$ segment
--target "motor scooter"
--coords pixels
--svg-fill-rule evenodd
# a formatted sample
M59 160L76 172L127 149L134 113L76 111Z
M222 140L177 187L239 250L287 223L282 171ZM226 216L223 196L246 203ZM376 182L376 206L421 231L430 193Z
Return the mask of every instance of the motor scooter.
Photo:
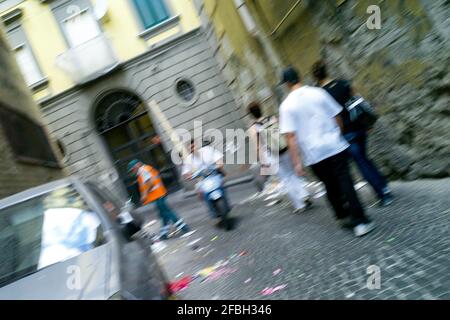
M220 173L215 164L211 165L205 166L195 172L192 176L191 180L200 179L198 185L198 190L205 195L206 201L209 201L214 209L217 217L221 219L219 223L228 231L232 229L231 220L227 217L230 209L227 204L225 200L225 196L223 188L223 175Z

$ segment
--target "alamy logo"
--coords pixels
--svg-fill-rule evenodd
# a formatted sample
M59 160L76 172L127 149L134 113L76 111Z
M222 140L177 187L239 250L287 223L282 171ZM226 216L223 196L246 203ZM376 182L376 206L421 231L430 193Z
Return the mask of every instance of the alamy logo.
M379 6L375 5L370 5L367 9L366 13L371 15L370 16L367 20L366 25L369 30L372 30L377 29L377 30L381 29L381 10Z
M66 285L69 290L81 290L81 268L78 266L74 265L70 265L69 267L68 265L66 272L68 275L67 282L66 280Z
M380 289L381 287L381 268L376 265L371 265L367 267L367 273L369 276L366 283L367 288L370 290Z
M255 147L254 141L251 141L251 133L242 129L226 129L224 134L220 129L208 129L203 133L203 121L194 121L193 136L190 131L182 128L175 129L172 133L172 141L178 141L185 146L189 146L191 140L195 140L197 145L201 145L204 138L208 136L208 140L213 141L211 144L216 149L220 151L227 151L225 156L224 163L233 165L236 164L242 165L247 164L251 165L259 163L262 163L260 175L273 175L277 173L279 168L279 139L275 138L281 134L277 130L268 129L259 133L259 141L266 141L260 144L259 148ZM188 154L186 154L188 148L173 148L171 154L172 162L176 165L182 165Z

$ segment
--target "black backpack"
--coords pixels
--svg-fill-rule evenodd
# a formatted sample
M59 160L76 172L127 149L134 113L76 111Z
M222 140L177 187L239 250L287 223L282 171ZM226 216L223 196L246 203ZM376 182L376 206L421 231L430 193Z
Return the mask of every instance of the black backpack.
M371 105L363 98L359 96L353 96L345 105L345 107L348 112L351 123L360 128L367 130L371 129L375 124L378 119L377 115L374 111Z

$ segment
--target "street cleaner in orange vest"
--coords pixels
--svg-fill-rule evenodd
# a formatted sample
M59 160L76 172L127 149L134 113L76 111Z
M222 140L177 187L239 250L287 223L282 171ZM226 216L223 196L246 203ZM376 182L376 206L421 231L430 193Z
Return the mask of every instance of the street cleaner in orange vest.
M189 232L188 226L184 223L183 219L179 219L175 212L168 206L166 201L167 191L157 170L150 165L146 165L137 160L133 160L129 163L128 168L129 172L133 174L137 177L141 199L141 203L144 205L155 203L162 221L161 233L160 234L160 239L164 240L168 239L170 228L170 222L172 222L177 231Z

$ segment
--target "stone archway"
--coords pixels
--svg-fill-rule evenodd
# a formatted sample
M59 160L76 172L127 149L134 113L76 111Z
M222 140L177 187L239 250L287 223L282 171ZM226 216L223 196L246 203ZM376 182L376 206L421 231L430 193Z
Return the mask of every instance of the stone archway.
M171 191L180 189L176 167L172 162L169 154L164 148L157 138L157 133L143 102L138 96L125 90L112 90L102 95L97 101L95 105L95 123L97 131L105 141L120 177L127 189L128 193L136 204L139 202L139 196L134 178L129 175L127 171L127 165L131 159L138 159L157 168L161 173L162 178L167 188Z

